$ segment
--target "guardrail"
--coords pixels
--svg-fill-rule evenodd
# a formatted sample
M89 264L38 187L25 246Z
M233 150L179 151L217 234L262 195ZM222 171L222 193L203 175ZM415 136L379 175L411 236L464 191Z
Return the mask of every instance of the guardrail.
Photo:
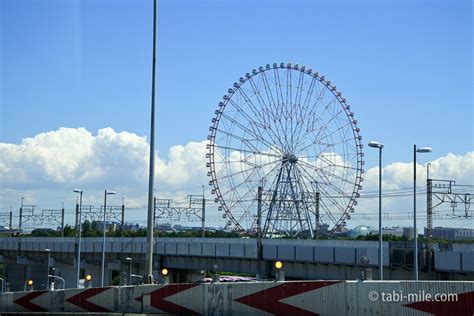
M280 282L192 284L178 284L97 288L7 293L0 295L0 312L92 312L149 313L223 315L262 315L266 314L287 315L426 315L426 313L438 315L474 315L474 282L403 281L307 281L305 282Z

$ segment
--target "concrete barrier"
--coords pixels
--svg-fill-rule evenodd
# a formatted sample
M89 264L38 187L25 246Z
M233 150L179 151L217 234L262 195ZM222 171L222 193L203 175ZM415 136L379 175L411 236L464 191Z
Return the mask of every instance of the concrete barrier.
M111 312L122 313L191 314L214 315L339 315L423 315L431 314L438 315L474 315L474 282L432 281L413 282L409 281L372 281L368 282L348 281L300 281L294 282L225 283L205 284L188 284L146 285L131 287L112 287L50 291L14 292L0 295L0 312L81 312L104 313Z

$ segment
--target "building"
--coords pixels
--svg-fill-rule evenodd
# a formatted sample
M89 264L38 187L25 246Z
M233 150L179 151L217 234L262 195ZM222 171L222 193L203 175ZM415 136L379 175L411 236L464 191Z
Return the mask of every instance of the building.
M452 241L460 240L474 240L474 229L464 228L437 227L435 227L432 231L432 235L433 239L440 239ZM427 236L427 230L425 227L425 236Z

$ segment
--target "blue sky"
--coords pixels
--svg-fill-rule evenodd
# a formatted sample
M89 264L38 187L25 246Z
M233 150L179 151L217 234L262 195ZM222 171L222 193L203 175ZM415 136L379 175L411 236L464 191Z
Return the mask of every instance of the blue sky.
M384 164L412 161L412 144L433 147L433 154L420 156L421 163L452 153L461 155L473 150L472 43L472 2L467 0L451 1L256 1L209 1L159 0L157 88L157 148L162 155L166 155L170 147L206 139L210 122L218 103L234 81L253 68L273 62L291 62L310 67L324 75L344 94L356 115L364 142L378 140L384 143ZM111 127L116 131L125 131L148 137L150 98L152 0L34 0L0 0L1 41L0 54L0 143L19 144L24 138L65 127L84 127L95 135L100 128ZM365 147L367 168L376 166L377 154Z
M365 141L377 139L386 144L385 161L409 161L412 143L432 146L437 157L449 152L462 153L473 149L472 74L472 13L470 1L162 1L159 5L157 118L157 148L164 153L172 145L205 139L210 119L217 104L229 86L244 73L266 63L288 61L306 65L321 72L338 87L353 106ZM55 0L19 1L3 0L1 12L2 30L1 141L19 143L23 138L62 127L85 127L92 132L107 126L148 136L152 1L65 1Z

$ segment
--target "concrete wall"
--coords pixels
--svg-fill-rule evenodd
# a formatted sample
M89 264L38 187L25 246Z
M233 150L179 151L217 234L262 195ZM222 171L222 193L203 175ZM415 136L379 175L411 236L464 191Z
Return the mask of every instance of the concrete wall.
M112 287L68 290L7 293L0 296L0 312L97 312L191 314L216 315L266 315L270 314L285 315L422 315L432 314L447 315L474 315L474 282L442 282L438 281L416 282L390 282L316 281L300 282L231 283L199 284L178 284L124 287Z

